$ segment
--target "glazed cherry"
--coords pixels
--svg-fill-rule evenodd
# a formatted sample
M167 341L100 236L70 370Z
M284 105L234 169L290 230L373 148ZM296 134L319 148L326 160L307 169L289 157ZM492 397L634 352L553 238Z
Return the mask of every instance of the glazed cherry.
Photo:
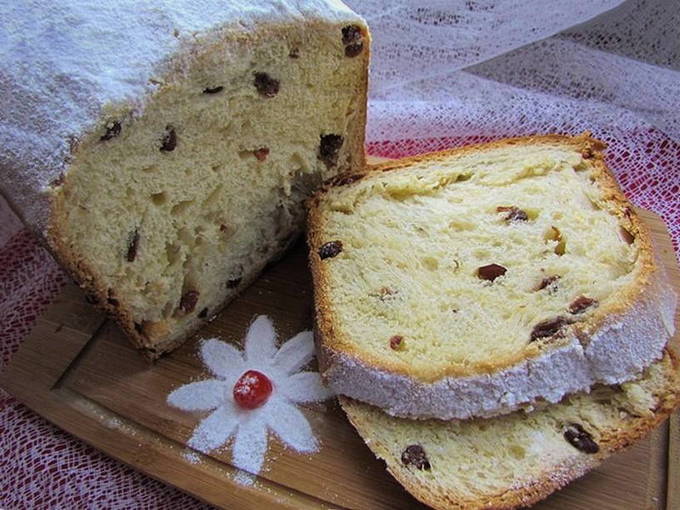
M249 370L242 374L235 384L233 390L233 396L236 403L241 407L245 409L254 409L264 404L271 395L273 388L271 381L265 374L255 370Z

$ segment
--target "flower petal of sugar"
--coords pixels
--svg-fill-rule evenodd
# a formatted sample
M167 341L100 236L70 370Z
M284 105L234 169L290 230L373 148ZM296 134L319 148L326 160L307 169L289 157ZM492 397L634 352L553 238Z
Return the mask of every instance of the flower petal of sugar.
M281 440L284 443L295 450L301 452L312 452L317 450L318 444L310 426L304 414L293 405L280 398L276 398L267 403L267 423L273 431Z
M314 357L315 351L312 331L304 331L299 333L283 344L274 357L273 366L282 371L288 374L295 372L306 365Z
M210 379L187 384L178 388L168 395L167 400L169 404L182 410L187 411L207 411L215 409L223 403L225 392L229 390L229 385L223 381L216 379Z
M333 392L322 384L321 376L315 372L301 372L288 377L285 384L280 385L279 390L280 393L294 403L299 403L316 402L326 400L333 396Z
M204 340L200 347L200 356L206 367L218 378L190 383L173 391L167 398L169 404L186 411L215 410L199 423L187 444L191 448L206 453L225 445L233 435L232 464L240 469L233 480L247 485L252 484L265 463L268 444L268 430L273 431L288 448L305 453L316 451L319 445L304 414L294 406L298 403L325 400L333 394L322 385L319 373L311 372L296 373L314 357L313 334L309 331L303 331L286 342L277 351L275 327L268 317L260 315L250 325L243 343L243 352L231 345L218 339ZM256 408L241 408L233 398L234 384L248 370L259 370L273 383L273 392L266 403Z
M253 474L258 474L261 469L264 462L268 442L267 425L264 416L260 411L252 414L248 419L242 421L239 425L233 445L232 450L232 461L234 466Z
M206 453L226 443L236 428L239 420L237 411L232 403L228 402L218 408L206 418L200 422L187 444L192 448L202 452Z
M241 352L233 346L214 338L202 341L200 350L201 358L203 362L213 374L228 382L233 383L246 369L245 363Z
M266 316L260 314L250 326L246 335L245 342L245 347L246 359L250 368L261 368L268 367L271 363L271 358L276 354L276 333L274 329L272 321Z

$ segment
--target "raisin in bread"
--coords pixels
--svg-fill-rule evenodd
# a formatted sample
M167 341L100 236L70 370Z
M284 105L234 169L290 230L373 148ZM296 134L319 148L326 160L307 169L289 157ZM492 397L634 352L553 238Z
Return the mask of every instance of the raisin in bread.
M314 279L317 328L322 375L336 392L381 407L391 415L421 418L462 419L506 413L535 400L559 401L566 394L586 390L596 383L616 384L636 377L659 357L674 329L675 297L654 254L649 235L604 165L601 143L585 135L576 138L556 135L508 140L385 163L362 175L342 177L310 201L309 230L310 262Z
M438 420L420 421L391 417L374 407L342 397L341 404L350 420L371 450L386 462L388 471L416 498L437 509L507 509L533 504L600 464L602 460L647 434L651 429L667 418L680 401L680 376L677 358L668 351L663 359L648 368L641 379L618 386L598 386L590 393L572 395L559 404L550 404L529 413L521 411L502 417L447 422Z
M363 165L369 35L365 22L338 0L226 2L213 0L171 2L163 0L149 6L127 1L95 6L83 0L34 8L26 3L8 8L0 22L3 43L0 47L0 92L3 97L0 125L0 165L4 174L0 187L27 223L46 237L47 244L80 284L114 315L136 344L153 357L177 345L256 276L266 263L279 254L304 225L304 200L325 179Z

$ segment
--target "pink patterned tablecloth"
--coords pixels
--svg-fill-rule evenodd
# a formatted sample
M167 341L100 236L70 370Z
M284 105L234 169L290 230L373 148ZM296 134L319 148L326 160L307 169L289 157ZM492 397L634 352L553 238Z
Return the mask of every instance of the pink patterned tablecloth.
M579 133L587 129L609 144L607 160L628 197L638 206L657 212L669 227L676 255L680 254L680 54L680 11L675 0L561 0L547 3L543 0L423 0L416 2L393 0L347 0L356 10L367 17L373 32L371 83L368 135L370 154L392 158L510 136L552 132ZM145 508L192 509L206 506L186 495L110 459L54 427L0 390L0 509L49 508ZM23 229L0 197L0 372L4 369L42 311L69 280L33 236ZM12 8L21 8L41 2L10 2ZM7 45L4 31L0 37L0 55ZM63 9L77 2L61 2ZM12 16L0 17L0 26ZM20 39L24 27L13 34Z
M143 475L109 458L53 426L0 389L0 508L151 508L188 509L206 506L178 491ZM37 317L58 293L68 278L31 234L19 226L4 204L0 204L0 354L0 371L8 364ZM676 254L680 253L680 146L659 132L651 130L643 133L631 133L625 143L609 140L610 146L607 159L626 193L636 205L655 211L665 220L671 232ZM428 139L415 141L375 142L368 147L371 154L387 157L396 157L491 139L491 137L477 136L464 139ZM609 138L606 131L595 133L605 140Z

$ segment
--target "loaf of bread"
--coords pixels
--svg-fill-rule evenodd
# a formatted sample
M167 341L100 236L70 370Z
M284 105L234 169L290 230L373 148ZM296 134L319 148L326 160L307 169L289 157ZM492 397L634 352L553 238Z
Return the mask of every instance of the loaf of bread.
M587 136L569 137L556 135L508 140L385 163L362 175L342 176L310 202L309 229L310 263L314 278L317 331L322 375L336 392L381 407L391 415L416 418L463 419L507 413L533 401L557 402L569 393L587 390L596 383L614 384L633 379L660 356L674 329L675 295L654 255L649 235L605 166L601 143Z
M303 201L325 178L363 166L369 33L364 21L338 0L178 1L160 0L150 5L126 0L102 5L82 0L49 4L20 3L7 7L0 21L0 93L3 97L0 121L1 190L28 225L44 236L55 256L98 303L115 317L134 342L152 358L174 347L250 282L269 260L279 255L304 226Z
M342 397L341 404L348 417L375 455L385 461L388 471L416 498L436 509L508 509L533 504L589 471L614 452L631 444L668 417L680 402L680 377L678 360L668 351L663 359L648 368L641 379L618 386L598 386L589 394L572 395L559 404L545 405L527 414L523 410L498 418L445 422L436 420L420 421L390 417L376 408Z

